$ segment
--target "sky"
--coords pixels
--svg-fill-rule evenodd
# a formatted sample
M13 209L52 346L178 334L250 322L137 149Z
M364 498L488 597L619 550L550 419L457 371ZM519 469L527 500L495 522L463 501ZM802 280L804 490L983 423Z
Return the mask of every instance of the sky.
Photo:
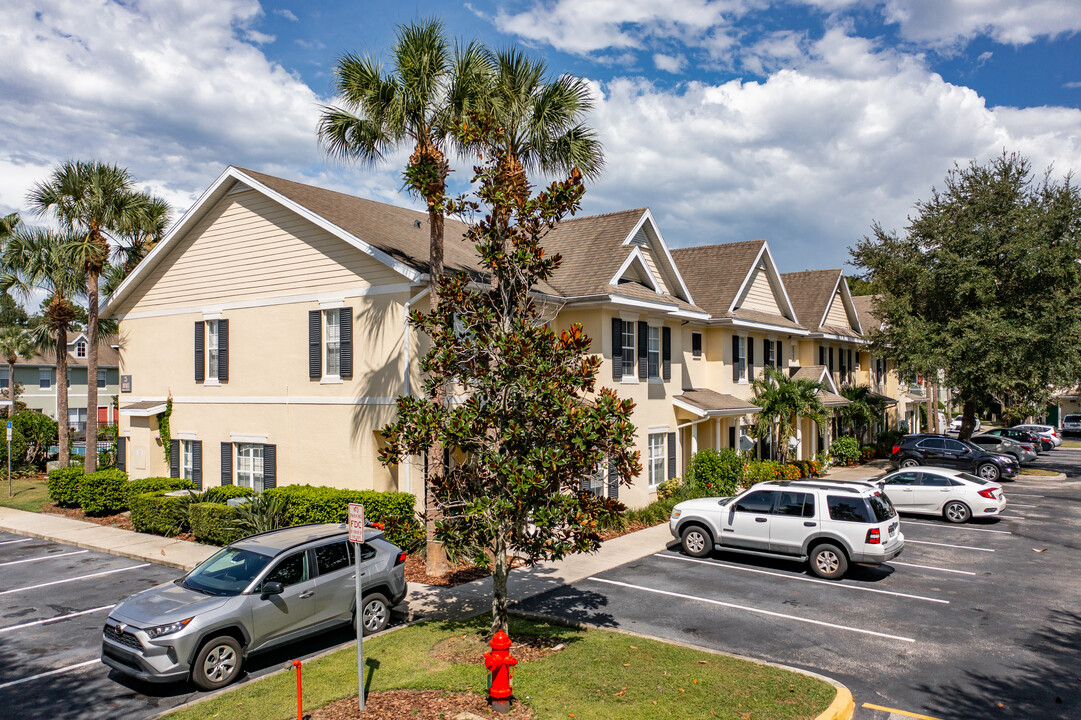
M518 45L546 62L553 76L566 73L588 79L596 106L589 119L605 147L606 171L588 186L582 210L592 214L648 205L671 247L765 238L782 271L839 267L850 259L848 249L877 223L902 233L917 201L929 198L951 168L1016 150L1030 159L1037 176L1049 168L1058 179L1081 165L1081 1L1065 0L544 0L445 2L234 0L5 0L0 7L0 212L25 211L27 191L63 159L98 159L128 167L141 186L166 198L179 215L231 164L399 205L422 207L401 190L405 150L373 170L342 164L321 152L315 133L320 111L333 102L332 79L336 61L346 52L384 57L399 24L431 17L442 18L451 37L502 48ZM452 188L465 191L470 172L458 162Z

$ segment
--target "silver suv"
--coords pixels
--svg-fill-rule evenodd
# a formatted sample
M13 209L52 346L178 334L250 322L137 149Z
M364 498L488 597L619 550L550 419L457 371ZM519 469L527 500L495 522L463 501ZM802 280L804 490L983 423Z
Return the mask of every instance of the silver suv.
M342 625L356 622L354 554L345 524L314 524L287 528L248 537L223 548L182 578L133 595L113 608L103 630L102 663L143 681L162 682L191 680L200 688L212 691L238 679L245 657ZM401 602L407 592L404 568L406 553L384 539L382 531L368 528L360 554L364 597L362 616L364 635L379 631L387 626L391 608Z
M681 502L674 507L670 520L670 529L674 537L680 540L685 553L695 557L707 557L714 549L775 557L785 557L809 562L811 570L824 579L838 579L845 574L850 563L880 564L898 556L905 545L897 514L888 497L875 484L860 482L832 482L824 480L795 481L759 483L739 495L728 498L703 498Z

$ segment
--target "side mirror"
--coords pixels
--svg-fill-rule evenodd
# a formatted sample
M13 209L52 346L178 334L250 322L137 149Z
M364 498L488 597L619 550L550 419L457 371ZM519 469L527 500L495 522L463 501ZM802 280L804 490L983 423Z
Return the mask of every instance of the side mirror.
M261 599L265 600L272 595L279 595L285 590L282 584L278 582L268 582L263 584L260 595Z

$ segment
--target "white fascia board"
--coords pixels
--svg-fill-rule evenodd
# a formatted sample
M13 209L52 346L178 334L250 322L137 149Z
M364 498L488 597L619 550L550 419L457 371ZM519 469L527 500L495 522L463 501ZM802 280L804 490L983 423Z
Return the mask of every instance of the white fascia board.
M646 208L642 216L622 243L624 246L630 244L637 233L645 223L649 222L660 245L668 264L668 268L678 284L683 293L683 299L690 304L695 304L687 286L679 271L677 266L653 216L650 209Z
M678 310L677 306L668 303L649 301L611 294L607 297L611 303L622 306L630 306L673 313Z
M863 345L870 345L871 341L864 338L856 338L849 336L820 332L808 333L807 335L809 339L822 339L853 343Z
M752 263L741 284L728 310L729 313L734 312L743 297L763 255L766 250L766 244L764 241L762 247Z
M819 327L824 327L827 317L838 292L840 292L842 297L842 301L851 326L861 335L863 334L853 302L846 282L843 282L844 278L843 271L838 271L838 277L822 317L819 323Z
M681 400L677 397L673 397L672 402L675 407L686 411L698 417L708 417L710 413L709 412L691 404Z
M803 329L791 328L783 326L734 318L716 318L710 323L716 325L727 326L744 327L782 334L798 336L809 336L809 332Z
M161 404L150 408L142 409L128 409L120 408L119 412L121 416L136 417L151 417L166 411L166 402L162 402Z
M827 384L831 393L836 395L840 395L839 390L834 381L828 367L824 366L820 374L818 382Z
M654 291L659 293L659 283L657 279L650 270L639 246L634 246L624 261L609 282L608 285L618 286L624 274L632 264L637 260L639 268L643 273Z
M680 309L670 313L673 316L688 319L707 321L710 319L709 313Z
M764 256L768 264L769 270L773 279L780 288L783 296L784 302L789 314L790 319L798 324L799 321L795 313L782 278L777 268L768 245L768 242L764 242Z
M229 166L172 227L155 247L113 293L101 303L101 316L107 316L108 309L125 296L172 245L177 237L181 235L200 219L208 207L219 198L219 192L227 182L239 182L275 201L384 264L415 283L422 279L422 273L393 258L315 213L255 180L233 166Z

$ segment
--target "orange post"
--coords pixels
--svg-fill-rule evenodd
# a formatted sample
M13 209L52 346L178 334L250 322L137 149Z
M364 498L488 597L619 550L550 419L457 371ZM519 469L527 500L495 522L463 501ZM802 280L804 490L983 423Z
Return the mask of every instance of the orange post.
M292 665L296 668L297 686L297 720L303 720L302 699L302 683L301 668L302 664L300 660L293 660Z

